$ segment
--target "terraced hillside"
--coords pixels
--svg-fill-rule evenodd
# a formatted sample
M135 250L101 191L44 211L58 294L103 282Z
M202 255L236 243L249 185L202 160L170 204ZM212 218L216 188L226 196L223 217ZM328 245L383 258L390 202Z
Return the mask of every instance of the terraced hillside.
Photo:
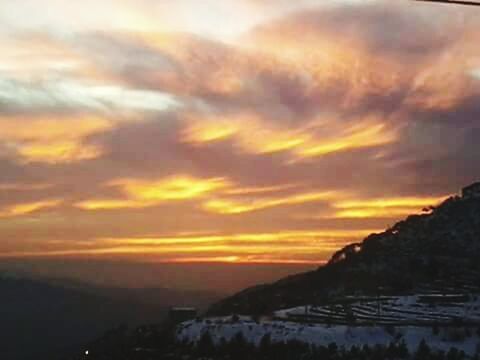
M200 319L184 322L177 327L176 338L181 342L197 344L204 343L206 338L210 339L214 345L220 346L240 337L259 348L266 343L285 343L292 341L318 346L328 346L333 343L346 349L364 346L385 346L403 344L413 353L423 339L433 350L445 352L454 347L472 356L479 352L480 328L480 299L477 295L430 293L401 296L385 296L369 297L363 296L345 297L340 301L322 305L308 305L275 311L272 317L229 316Z
M371 298L367 297L355 298L346 298L343 302L319 306L302 306L275 312L275 319L281 320L318 323L352 325L386 325L403 326L407 325L418 326L451 326L456 324L480 326L480 299L475 295L451 294L429 294L425 295L397 296Z

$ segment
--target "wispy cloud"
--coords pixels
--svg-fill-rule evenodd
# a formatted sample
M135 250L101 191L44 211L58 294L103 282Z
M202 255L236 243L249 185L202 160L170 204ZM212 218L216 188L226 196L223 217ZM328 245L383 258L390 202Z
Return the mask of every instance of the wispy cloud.
M0 217L13 217L32 213L39 210L45 209L52 208L60 204L62 200L52 199L51 200L47 200L34 202L30 203L22 203L13 205L0 210Z

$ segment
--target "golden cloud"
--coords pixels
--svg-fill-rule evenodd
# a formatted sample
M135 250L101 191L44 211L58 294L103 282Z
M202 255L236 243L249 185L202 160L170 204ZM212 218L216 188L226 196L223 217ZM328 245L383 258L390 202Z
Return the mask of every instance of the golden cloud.
M287 184L283 185L262 186L254 187L250 187L238 188L230 189L223 192L227 195L249 195L269 193L279 192L289 190L298 186L297 184Z
M0 141L4 143L18 155L23 162L31 162L60 163L77 161L95 158L102 153L102 149L97 146L84 143L84 139L88 136L111 129L112 125L108 120L101 118L44 118L40 119L36 118L18 118L0 118Z
M110 182L113 185L121 186L127 194L133 198L147 202L152 201L156 202L161 201L191 199L196 198L228 186L228 182L223 178L198 179L187 176L176 176L154 182L133 180L128 179Z
M327 254L334 250L340 245L367 235L375 230L333 230L311 231L282 231L271 233L255 233L221 234L194 236L175 235L170 236L153 238L101 238L88 243L76 244L76 248L63 248L66 242L50 243L50 246L56 245L60 247L56 249L52 247L46 250L19 252L0 253L0 257L36 256L41 257L70 256L74 257L91 256L124 256L128 258L142 255L155 261L174 262L249 262L310 263L325 260L319 258L319 254ZM289 253L289 257L284 256Z
M10 206L0 211L0 217L13 217L28 214L40 210L54 207L60 204L62 200L54 199L46 200L34 202L25 203L17 204Z
M206 201L203 205L204 209L210 212L226 215L240 214L284 205L293 205L332 199L339 195L334 192L313 192L309 193L301 193L288 196L273 198L267 198L253 199L248 201L221 199L214 199Z
M231 243L262 244L266 244L274 242L301 243L301 241L312 240L325 241L333 239L350 239L365 236L377 230L375 229L365 229L361 230L355 229L348 230L328 229L323 230L311 230L291 231L285 230L277 232L257 233L222 234L216 235L192 235L188 236L182 235L166 236L154 238L145 238L141 237L133 238L105 238L96 240L98 244L119 245L165 246L170 245L180 245L189 246L195 244L206 244L211 245L221 243L226 244Z
M297 150L297 155L301 158L315 157L331 153L345 150L365 148L388 144L396 140L396 135L393 131L389 131L386 125L382 123L374 123L370 124L366 124L356 125L348 127L342 131L337 140L335 140L309 144Z
M442 196L440 197L406 197L375 199L355 200L339 201L334 203L332 207L339 209L334 213L333 217L338 218L370 218L393 217L419 213L424 207L437 204L444 200L449 196Z
M123 192L124 198L102 199L91 199L75 203L76 206L85 210L101 210L128 208L141 208L154 206L164 203L193 200L194 199L203 199L202 207L207 211L222 214L236 214L284 205L290 205L322 200L331 199L335 195L331 192L315 192L295 194L289 196L253 199L248 201L242 200L230 200L218 198L218 196L230 196L239 197L266 194L284 191L293 188L298 185L291 184L253 187L242 187L225 178L209 178L205 179L197 178L186 175L176 175L157 180L121 179L108 182L106 186L117 187Z
M255 154L267 154L279 152L288 152L294 161L318 157L336 152L372 147L389 144L397 140L397 129L390 128L379 119L370 118L356 121L353 125L342 125L329 119L312 121L294 128L275 126L270 122L254 116L240 116L224 119L208 119L198 120L188 123L181 136L182 141L197 146L230 139L243 151Z
M238 124L232 121L218 121L220 122L209 120L211 121L200 121L189 125L184 131L182 135L182 139L183 141L191 144L198 145L224 140L233 136L240 130Z
M184 175L177 175L156 181L152 181L135 179L122 179L111 181L107 185L121 188L127 199L93 199L77 203L76 206L87 210L129 208L138 208L154 206L166 202L197 199L217 190L223 189L229 186L229 182L222 178L199 179Z
M111 209L132 208L141 208L150 206L151 205L131 200L109 199L90 199L92 200L87 200L76 203L75 206L82 209L87 210L107 210Z

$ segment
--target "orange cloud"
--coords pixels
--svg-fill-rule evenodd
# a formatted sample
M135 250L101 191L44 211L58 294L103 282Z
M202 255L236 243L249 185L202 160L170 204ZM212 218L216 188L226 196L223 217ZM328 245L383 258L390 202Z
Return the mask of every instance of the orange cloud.
M176 262L265 262L292 263L315 262L320 261L319 254L327 254L336 249L339 245L370 234L374 230L333 230L311 231L306 230L302 231L282 231L271 233L249 233L190 236L175 235L155 238L103 238L95 240L90 243L76 244L76 248L64 248L66 242L50 243L49 246L58 245L57 249L51 247L47 250L0 253L0 257L36 256L41 257L70 256L74 257L91 256L124 256L128 258L142 255L155 261ZM287 253L291 257L284 257Z
M313 192L311 193L295 194L290 196L280 197L277 198L253 199L249 201L219 199L214 199L206 201L203 205L203 208L208 211L219 214L228 215L238 214L285 205L292 205L301 204L335 198L336 194L332 192Z
M373 199L357 200L339 201L334 203L333 205L337 210L332 217L339 218L370 218L389 217L402 216L417 213L424 207L437 204L446 199L449 196L444 196L440 197L413 197L395 198Z
M93 199L77 203L75 206L88 210L127 208L138 208L154 206L166 202L196 199L229 186L229 182L222 178L199 179L188 176L178 175L155 181L133 179L122 179L109 182L108 185L118 187L124 192L126 199Z
M154 182L133 180L128 179L115 181L111 182L112 185L117 185L123 188L129 196L138 200L151 201L157 201L180 200L196 198L228 186L228 182L223 178L197 179L187 176L176 176Z
M16 204L6 208L0 211L0 217L13 217L28 214L40 210L57 206L61 203L61 200L55 199L47 200L35 202L27 203Z
M107 210L111 209L132 208L140 208L150 206L150 204L147 204L130 200L103 199L93 199L91 200L87 200L76 203L75 206L82 209L87 210Z
M110 181L107 185L119 188L124 194L125 198L115 199L91 199L75 203L77 207L88 210L131 208L141 208L154 206L164 203L205 198L202 207L211 212L226 214L235 214L284 205L300 204L306 202L328 199L334 197L332 192L305 193L278 198L264 198L254 199L248 202L239 200L224 200L214 198L219 195L234 196L241 196L263 194L283 191L295 187L291 184L270 186L248 187L242 187L225 178L216 178L200 179L185 175L177 175L158 180L122 179Z
M11 149L19 156L22 161L27 162L64 163L95 158L102 153L102 149L96 146L84 143L83 140L88 136L110 129L113 125L108 120L101 118L85 118L81 117L67 118L0 118L0 141L4 142Z
M190 121L182 135L182 140L197 146L231 138L232 138L243 151L260 154L265 153L272 153L291 149L306 141L307 137L300 132L289 129L283 129L268 123L260 119L254 115L242 115L229 118L215 118Z
M309 144L297 150L297 155L301 158L315 157L335 152L351 149L356 149L388 144L396 140L396 135L393 131L389 131L384 123L379 123L375 124L363 124L359 126L355 125L342 131L337 141L335 140Z
M276 232L258 233L221 234L217 235L179 235L149 238L138 237L136 238L106 238L97 240L97 244L120 245L139 245L143 246L148 245L152 246L173 245L183 245L188 246L194 244L206 244L211 245L215 243L222 243L227 244L230 242L257 244L266 244L274 242L285 242L298 243L307 240L317 240L324 241L332 239L337 239L356 238L360 236L365 236L377 230L375 229L365 229L361 230L355 229L348 230L328 229L323 230L301 230L294 231L284 230Z
M255 154L267 154L279 152L287 152L295 160L299 160L318 157L331 153L355 149L373 147L388 144L397 140L397 129L390 128L379 119L362 119L357 121L352 125L337 123L328 119L324 120L319 120L298 125L294 128L275 126L270 122L254 116L238 116L224 119L206 119L194 121L187 126L182 135L182 141L198 146L218 141L231 140L243 151Z
M284 190L289 190L298 186L299 185L293 184L288 184L284 185L262 186L257 187L253 187L237 188L226 190L224 193L227 195L248 195L268 193L286 191Z
M168 260L169 263L222 263L245 264L311 264L317 266L328 261L326 260L322 260L317 258L303 259L298 258L294 259L286 257L282 258L269 255L248 255L244 256L207 256L203 257L199 256L193 257L173 257Z
M233 136L239 131L239 127L233 122L224 121L220 123L210 122L201 122L193 124L186 129L183 134L183 141L193 144L199 145L212 142L224 140Z
M419 209L414 207L407 207L403 208L399 207L397 208L385 208L377 209L373 208L361 209L354 209L342 210L335 212L333 218L388 218L400 216L405 216L419 212Z

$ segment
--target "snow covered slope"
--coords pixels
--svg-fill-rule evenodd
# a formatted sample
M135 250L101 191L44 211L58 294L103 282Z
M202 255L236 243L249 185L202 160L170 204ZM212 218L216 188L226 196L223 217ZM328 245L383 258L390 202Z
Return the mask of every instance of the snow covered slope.
M415 351L423 338L432 349L448 351L452 346L470 355L476 352L480 339L478 331L480 323L480 300L476 295L454 294L432 294L418 295L371 298L365 297L344 297L340 303L318 306L309 305L276 311L271 318L255 321L249 316L239 316L217 317L194 320L180 324L177 330L177 338L182 341L197 342L207 332L215 343L219 343L223 337L228 342L240 332L248 342L258 345L264 336L268 335L272 342L285 342L296 340L310 344L327 346L331 343L348 348L355 346L397 343L404 341L410 351Z
M346 298L342 303L319 306L302 306L275 312L275 317L284 320L310 321L316 323L362 325L376 324L383 325L451 325L455 323L470 324L480 324L480 300L476 295L456 294L428 294L426 295L398 296L371 298L366 297Z
M475 354L479 338L475 331L466 330L465 328L457 327L440 328L437 334L431 327L400 326L392 328L387 326L352 326L340 325L330 326L322 324L305 324L283 321L262 321L256 322L248 317L242 317L238 319L233 317L218 317L198 321L194 320L183 323L177 328L177 339L181 341L198 342L204 333L209 333L214 343L218 345L223 337L227 342L240 332L248 342L258 345L265 335L269 335L272 342L287 342L292 339L311 344L328 346L331 342L349 349L355 345L360 347L366 344L370 346L379 344L387 345L393 342L398 343L403 340L413 353L423 338L432 349L447 351L454 346L468 354Z

